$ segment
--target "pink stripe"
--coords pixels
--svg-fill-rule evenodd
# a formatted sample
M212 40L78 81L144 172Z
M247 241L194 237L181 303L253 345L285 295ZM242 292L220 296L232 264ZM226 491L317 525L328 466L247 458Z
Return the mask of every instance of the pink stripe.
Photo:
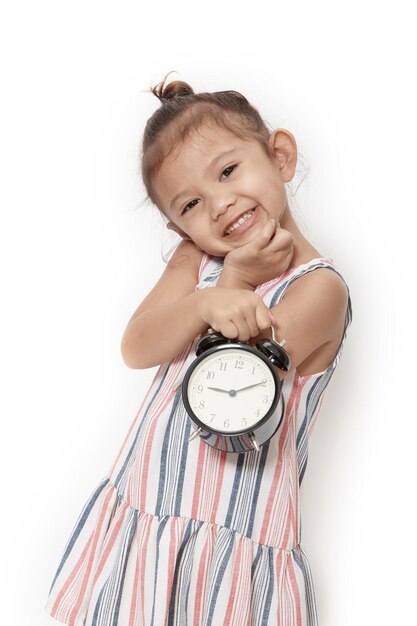
M140 569L136 563L136 565L132 593L131 603L129 615L129 622L128 626L135 626L137 606L138 604L138 585L139 573ZM139 548L139 539L136 534L135 541L136 545L137 543L137 548L138 554L140 553ZM142 623L144 623L143 612L143 607L142 610ZM143 598L141 603L142 607L144 605Z
M216 478L216 489L210 518L210 522L215 522L217 515L220 498L223 482L224 473L225 465L228 454L227 452L219 452L218 455L219 460L217 477Z
M109 536L106 535L105 543L103 547L104 549L100 557L100 558L93 582L93 588L102 570L115 543L118 538L120 529L124 521L124 513L128 507L127 503L123 502L118 512L118 516L117 523L115 523Z
M172 590L175 566L178 550L177 523L182 525L184 519L180 518L175 518L171 517L169 521L170 527L170 538L168 560L167 592L166 593L166 610L165 623L167 623L169 612L170 601Z
M288 558L288 554L283 550L279 550L277 553L275 569L277 573L277 583L279 586L277 594L277 599L278 603L277 610L277 626L289 626L283 622L282 616L283 602L283 588L282 590L283 583L284 573L286 565Z
M123 450L127 442L139 416L146 402L150 396L153 390L153 386L157 377L158 378L162 365L157 371L152 382L150 387L148 391L145 395L144 399L130 427L121 447L111 468L109 475L112 476L115 467L116 467Z
M291 557L288 561L287 566L291 583L291 589L294 595L295 604L296 620L296 626L302 626L302 616L300 596L296 576L294 570L294 565Z
M199 447L197 464L197 468L194 481L194 486L193 501L192 506L191 517L196 519L198 515L199 504L202 481L202 478L204 466L204 461L207 445L205 442L200 439L199 443Z
M90 576L90 574L95 556L98 542L101 532L102 527L107 515L107 510L108 504L114 494L113 485L111 485L112 489L108 493L100 512L100 517L94 532L94 539L88 562L87 568L81 588L79 592L78 600L73 609L70 615L71 626L73 626L72 617L75 620L85 594Z
M293 383L289 399L286 407L284 421L285 427L281 433L279 438L278 449L278 458L266 506L259 542L263 544L267 543L267 535L269 528L270 520L276 495L276 493L282 471L283 447L286 441L290 422L293 411L293 405L298 406L302 388L304 384L296 385ZM287 518L286 539L288 539L289 526L288 528L288 519Z
M85 557L89 550L91 543L93 539L93 532L89 538L87 543L70 575L59 593L51 610L51 614L53 617L62 618L58 613L62 599L74 579L77 575L85 558ZM72 626L72 623L69 625Z
M100 512L99 520L84 549L77 563L58 595L53 607L52 612L54 614L67 591L71 586L74 579L80 570L82 564L87 554L90 550L90 544L92 541L91 551L89 556L88 563L81 588L79 589L77 599L68 618L68 622L69 626L74 626L80 606L84 597L93 562L100 533L105 517L108 503L113 495L113 490L109 490Z
M149 430L149 435L146 439L145 454L142 458L142 464L140 478L141 479L140 484L141 487L140 492L140 503L139 507L141 511L146 511L146 501L148 481L148 476L150 464L149 461L152 450L152 445L157 423L157 419L154 419ZM172 394L170 394L165 400L164 404L161 409L162 411L167 405L170 402Z
M146 521L145 530L146 528L145 540L141 547L140 553L141 555L140 567L141 583L141 604L140 602L142 617L142 623L145 624L145 579L147 574L146 571L146 564L148 544L151 531L153 523L153 519L157 519L146 515Z
M238 583L239 579L239 573L240 565L242 554L242 538L239 538L238 545L236 553L236 557L233 564L233 570L230 593L227 607L224 620L224 626L230 626L231 620L232 612L236 598L239 598L239 594L237 592Z
M200 614L201 608L202 600L205 596L206 581L208 569L206 566L208 561L210 540L210 535L211 529L209 529L204 547L202 552L199 566L198 570L198 574L196 588L196 593L194 611L194 624L198 625L202 622L200 620L201 616Z
M205 253L202 258L200 264L198 278L198 282L200 282L203 273L208 264L210 263L213 258L213 256L206 253Z
M282 451L288 429L288 406L287 408L284 423L284 427L280 435L278 443L278 457L271 485L267 502L265 509L265 513L262 525L261 535L260 533L259 543L263 544L267 544L266 537L268 532L271 515L277 487L282 470Z

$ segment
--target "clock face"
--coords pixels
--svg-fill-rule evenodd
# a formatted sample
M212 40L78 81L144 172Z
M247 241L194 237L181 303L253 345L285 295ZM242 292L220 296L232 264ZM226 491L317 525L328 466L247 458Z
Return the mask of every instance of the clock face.
M245 349L221 347L210 354L204 355L192 371L187 384L187 397L191 410L200 422L211 430L224 434L231 434L240 433L250 430L263 419L275 404L277 386L273 372L267 362L253 351Z

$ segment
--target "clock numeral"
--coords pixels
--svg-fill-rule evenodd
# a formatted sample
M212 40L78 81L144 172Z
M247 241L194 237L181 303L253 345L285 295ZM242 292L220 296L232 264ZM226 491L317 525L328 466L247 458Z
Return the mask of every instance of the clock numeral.
M203 385L198 385L197 390L198 393L201 393L203 390Z
M247 420L246 418L242 418L242 421L241 426L246 426L247 424Z
M203 400L202 399L199 403L199 408L202 409L205 407L205 401Z
M237 360L235 363L235 368L239 369L243 369L244 361L242 360Z
M216 415L216 414L211 413L210 415L211 417L210 422L212 422Z
M267 381L267 379L262 379L262 385L260 386L266 387Z
M265 394L264 396L263 394L263 398L262 402L264 403L268 403L268 400L269 396Z
M222 371L226 371L227 367L227 363L226 362L222 362L221 361L219 370Z
M230 426L230 420L226 419L224 422L224 428L229 428Z
M212 379L214 378L215 374L215 372L213 371L208 371L207 374L207 379L211 380Z
M259 408L256 412L256 417L259 417L260 416L260 412Z
M255 366L252 366L252 375L255 374Z

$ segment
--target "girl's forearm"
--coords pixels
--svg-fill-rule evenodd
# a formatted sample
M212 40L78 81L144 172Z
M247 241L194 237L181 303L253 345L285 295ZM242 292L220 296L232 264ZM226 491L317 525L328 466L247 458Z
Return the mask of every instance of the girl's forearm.
M148 310L141 314L129 324L122 338L121 351L123 359L127 366L134 369L150 368L170 360L176 356L196 337L208 329L208 325L201 316L199 302L204 295L203 290L194 292L175 302Z
M206 331L209 327L201 315L200 301L204 298L206 289L194 292L175 302L145 311L130 323L122 338L121 351L124 362L132 369L143 369L155 366L170 360L176 356L196 337ZM215 288L254 290L254 286L240 280L231 272L223 271L220 276Z
M237 278L232 272L228 272L225 268L220 275L216 286L222 288L245 289L254 291L255 287L253 285L243 281Z

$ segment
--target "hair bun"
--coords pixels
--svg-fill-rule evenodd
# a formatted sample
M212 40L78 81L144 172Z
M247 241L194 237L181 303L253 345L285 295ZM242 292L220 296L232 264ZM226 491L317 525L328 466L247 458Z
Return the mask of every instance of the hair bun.
M183 81L173 81L166 85L165 82L170 72L165 76L164 80L155 87L151 88L152 93L162 102L172 99L176 97L185 96L194 94L192 87L187 83Z

